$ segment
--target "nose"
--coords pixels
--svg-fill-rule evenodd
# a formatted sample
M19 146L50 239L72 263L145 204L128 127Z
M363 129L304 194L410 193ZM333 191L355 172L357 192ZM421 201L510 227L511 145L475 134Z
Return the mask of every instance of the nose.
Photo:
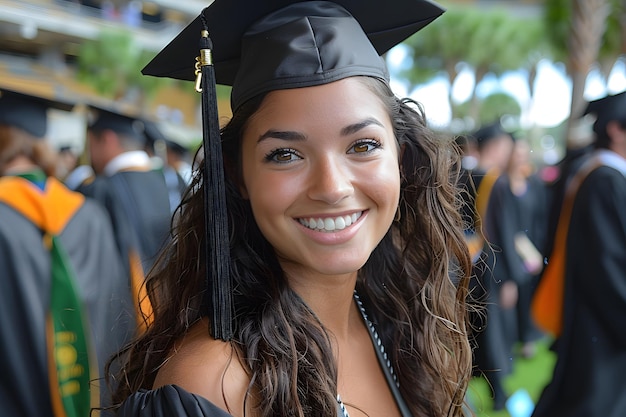
M345 162L332 157L325 157L312 166L308 190L308 194L311 199L324 202L333 205L338 203L352 194L354 190L351 173Z

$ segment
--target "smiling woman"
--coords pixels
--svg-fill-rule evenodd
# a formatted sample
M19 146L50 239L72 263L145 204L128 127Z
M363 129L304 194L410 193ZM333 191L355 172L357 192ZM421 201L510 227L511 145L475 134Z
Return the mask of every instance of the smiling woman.
M386 416L463 416L463 399L470 375L471 353L466 330L466 299L470 262L463 236L454 165L458 162L451 143L435 136L426 126L425 116L415 101L397 99L390 90L387 70L380 55L442 13L438 5L420 0L395 0L383 10L379 1L343 1L269 2L217 0L145 69L150 74L183 74L171 64L187 60L173 55L197 53L187 44L188 32L211 28L217 81L232 85L233 118L204 148L217 144L200 162L209 172L197 175L179 210L173 240L146 283L155 315L146 332L119 355L121 366L115 398L119 416ZM204 251L219 244L203 227L220 226L227 221L226 269L213 269L215 260ZM216 171L224 174L224 196L207 182ZM212 201L226 201L227 219L212 219L217 210ZM217 53L232 44L236 51Z

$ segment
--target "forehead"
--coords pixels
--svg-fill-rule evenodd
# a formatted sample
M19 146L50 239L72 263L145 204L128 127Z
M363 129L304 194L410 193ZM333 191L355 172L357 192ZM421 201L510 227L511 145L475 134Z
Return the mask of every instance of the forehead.
M346 125L368 117L373 117L386 125L391 125L390 117L382 99L376 93L373 88L360 77L353 77L318 86L271 91L265 98L257 111L250 119L248 126L277 128L276 123L281 127L295 129L299 127L311 126L322 127L332 125Z

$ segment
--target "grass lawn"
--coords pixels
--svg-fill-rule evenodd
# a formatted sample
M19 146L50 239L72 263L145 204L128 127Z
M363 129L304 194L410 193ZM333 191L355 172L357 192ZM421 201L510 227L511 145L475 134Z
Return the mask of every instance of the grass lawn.
M555 354L549 350L550 340L537 341L537 348L536 353L531 359L526 359L520 356L514 356L513 372L505 379L505 388L509 396L519 389L523 389L527 391L534 403L536 403L545 385L550 381L556 358ZM506 410L500 411L493 411L491 394L486 381L482 378L473 378L470 384L467 397L474 410L476 417L508 417L512 416Z

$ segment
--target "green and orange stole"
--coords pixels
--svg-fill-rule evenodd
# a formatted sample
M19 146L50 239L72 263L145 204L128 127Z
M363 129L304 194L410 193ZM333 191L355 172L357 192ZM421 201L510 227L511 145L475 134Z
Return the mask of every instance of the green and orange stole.
M22 177L0 177L0 200L21 213L34 224L43 231L43 244L50 251L51 263L51 287L49 312L46 321L46 333L48 357L50 394L55 417L89 417L91 408L98 405L99 393L97 389L90 391L90 374L97 375L97 364L89 359L92 354L86 319L75 279L75 275L67 254L58 238L71 218L84 203L84 197L80 194L69 190L54 178L45 178L43 172L38 171ZM45 190L38 189L32 182L45 182Z
M562 205L554 242L554 246L531 302L531 314L538 327L554 337L560 336L562 330L565 277L566 269L566 255L567 237L575 198L579 188L586 177L594 170L603 164L599 158L592 158L576 173L568 185Z

